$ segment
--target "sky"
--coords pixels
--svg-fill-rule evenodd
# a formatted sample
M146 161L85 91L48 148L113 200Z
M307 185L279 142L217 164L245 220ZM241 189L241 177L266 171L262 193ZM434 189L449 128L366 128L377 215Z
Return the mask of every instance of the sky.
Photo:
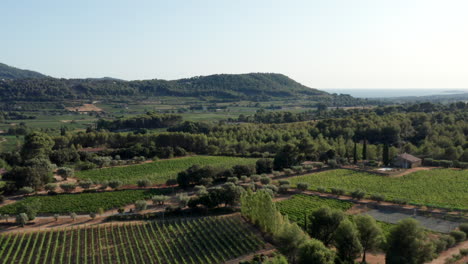
M335 88L468 88L468 1L464 0L322 0L282 0L184 0L126 0L2 0L0 6L0 62L20 68L35 70L54 77L69 78L102 77L107 76L129 80L144 79L173 79L221 73L273 72L284 74L310 87L326 89Z

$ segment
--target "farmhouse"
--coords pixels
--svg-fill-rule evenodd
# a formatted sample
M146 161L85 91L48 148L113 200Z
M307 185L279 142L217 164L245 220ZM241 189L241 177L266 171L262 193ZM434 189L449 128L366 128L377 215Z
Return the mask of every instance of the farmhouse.
M407 153L404 153L397 156L396 156L393 162L393 163L395 167L406 168L412 168L421 166L422 162L422 160L421 159Z

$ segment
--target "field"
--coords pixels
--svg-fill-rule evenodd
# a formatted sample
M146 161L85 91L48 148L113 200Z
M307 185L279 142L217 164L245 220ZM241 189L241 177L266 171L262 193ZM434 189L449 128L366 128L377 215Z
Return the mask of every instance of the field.
M321 198L316 196L304 195L300 194L298 195L293 195L291 199L281 201L276 203L277 207L282 214L288 215L289 219L297 223L302 227L304 227L305 217L310 215L310 212L321 207L328 206L328 207L345 211L349 209L353 206L353 203L349 202L331 199Z
M249 226L237 216L229 217L210 217L179 220L171 222L151 222L131 224L106 225L50 231L23 233L18 233L0 236L0 259L5 263L143 263L221 263L258 250L263 246L263 242L253 233L249 230Z
M222 168L228 168L238 164L254 164L258 159L246 158L211 156L193 156L167 160L163 160L139 165L135 165L123 167L118 167L98 169L76 172L76 177L83 179L90 179L93 181L98 182L108 180L120 180L126 184L136 184L139 179L148 179L154 183L159 184L164 183L169 179L176 178L177 174L193 165L198 165L202 166L209 165Z
M42 196L31 196L12 204L0 207L0 214L8 214L13 215L18 213L18 209L24 204L35 202L40 203L40 209L38 213L43 214L59 213L66 214L71 212L80 213L86 213L95 212L100 208L107 210L116 208L130 204L142 199L149 198L153 195L168 193L171 190L165 189L154 189L150 190L127 190L107 192L72 194L63 194L51 196L46 195Z
M348 191L352 191L356 189L364 190L368 195L373 194L381 194L385 195L387 199L404 199L413 204L434 206L452 209L468 209L468 171L466 170L438 169L416 172L397 178L388 177L362 172L357 172L343 169L339 169L290 178L291 183L306 182L311 185L310 189L316 191L317 187L334 188L342 188Z

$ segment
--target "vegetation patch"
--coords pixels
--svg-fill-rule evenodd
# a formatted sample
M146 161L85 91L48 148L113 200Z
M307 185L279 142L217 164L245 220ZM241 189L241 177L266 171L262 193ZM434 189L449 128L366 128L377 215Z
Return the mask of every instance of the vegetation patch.
M223 263L234 258L257 251L263 246L264 242L260 240L238 216L229 217L212 217L185 219L180 219L176 221L152 222L141 224L98 225L94 227L74 228L49 231L0 235L0 241L8 241L5 245L0 248L0 258L6 263L30 263L30 261L25 261L24 257L30 258L34 251L34 258L37 263L209 263ZM29 251L31 254L24 254Z
M193 165L198 165L203 166L210 165L216 167L224 168L231 167L235 165L245 165L254 164L258 159L248 158L214 156L193 156L191 157L187 157L164 160L138 165L98 169L76 172L76 177L83 179L89 179L95 182L114 180L119 180L126 184L135 184L142 179L147 179L156 184L160 184L164 183L169 179L175 179L178 173L188 168Z
M441 207L451 209L468 209L468 204L464 201L468 200L468 170L438 169L416 172L397 178L380 176L373 174L342 169L339 169L290 178L292 184L306 182L310 184L309 189L316 190L320 187L326 188L328 192L333 188L340 188L350 192L357 189L365 191L367 195L380 194L385 195L387 200L402 199L414 204Z
M105 210L113 209L133 203L138 200L149 198L154 195L165 194L169 193L170 189L151 189L149 190L127 190L107 192L72 194L64 194L48 196L34 196L28 197L15 203L0 207L0 214L18 214L23 205L31 203L39 204L39 208L38 213L42 214L55 213L59 213L66 214L71 212L80 213L85 213L96 212L101 208Z

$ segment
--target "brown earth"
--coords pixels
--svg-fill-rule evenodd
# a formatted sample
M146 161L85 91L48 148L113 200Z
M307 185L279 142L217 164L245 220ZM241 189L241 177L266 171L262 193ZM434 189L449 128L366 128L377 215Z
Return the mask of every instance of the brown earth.
M72 107L66 107L67 110L74 112L101 112L104 110L98 107L93 104L83 104L82 106Z

